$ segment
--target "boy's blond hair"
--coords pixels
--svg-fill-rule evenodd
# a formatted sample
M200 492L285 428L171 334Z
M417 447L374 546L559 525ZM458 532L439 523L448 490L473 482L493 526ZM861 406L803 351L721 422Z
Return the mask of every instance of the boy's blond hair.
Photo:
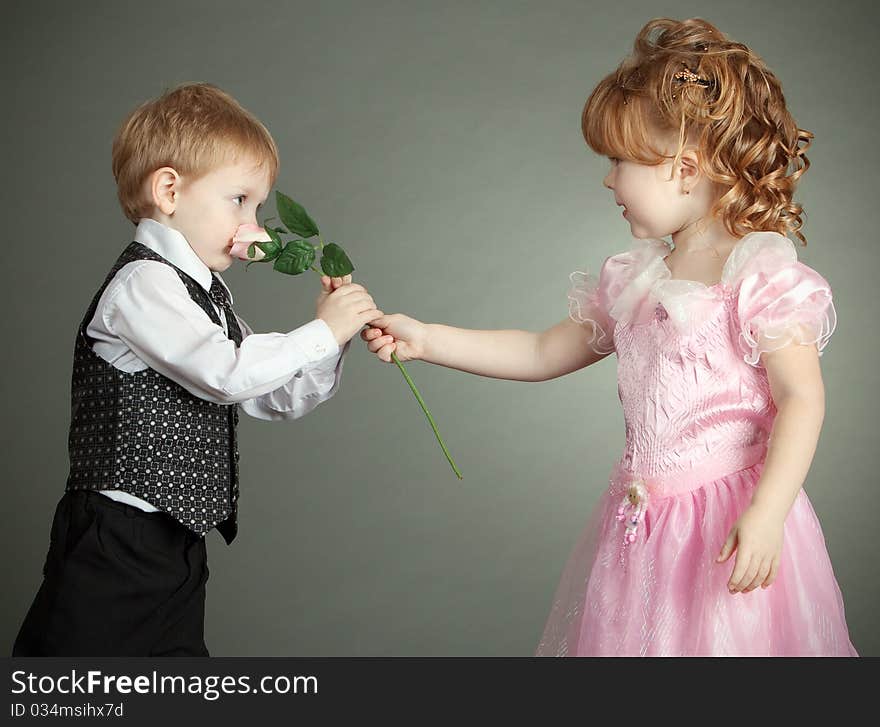
M147 215L151 205L143 189L144 182L151 173L164 166L171 166L181 175L194 181L226 163L235 163L242 156L250 156L269 169L270 187L275 185L280 162L277 148L270 133L262 123L227 93L210 83L181 84L136 107L122 123L114 138L112 146L112 171L117 184L118 199L126 216L136 226L140 218Z

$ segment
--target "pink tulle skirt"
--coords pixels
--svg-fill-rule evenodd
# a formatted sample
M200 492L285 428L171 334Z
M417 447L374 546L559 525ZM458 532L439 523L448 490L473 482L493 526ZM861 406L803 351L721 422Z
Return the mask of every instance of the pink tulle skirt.
M634 542L623 545L625 524L616 519L621 494L610 487L603 492L566 564L538 650L537 656L858 656L848 636L842 595L835 578L820 524L804 489L800 491L784 523L784 540L777 577L769 587L731 594L726 586L735 564L736 550L723 564L715 561L733 524L749 504L763 466L762 461L681 494L651 500Z

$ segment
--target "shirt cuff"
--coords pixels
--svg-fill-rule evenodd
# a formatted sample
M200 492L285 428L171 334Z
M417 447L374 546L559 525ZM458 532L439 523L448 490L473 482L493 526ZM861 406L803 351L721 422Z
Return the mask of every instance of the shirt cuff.
M314 365L310 369L310 373L314 376L332 375L336 377L341 362L350 348L352 342L350 338L338 351L336 355L329 356L319 363Z
M288 333L288 337L295 341L297 346L303 353L306 358L306 363L311 366L318 364L330 358L337 356L340 350L339 344L327 323L322 319L317 318Z

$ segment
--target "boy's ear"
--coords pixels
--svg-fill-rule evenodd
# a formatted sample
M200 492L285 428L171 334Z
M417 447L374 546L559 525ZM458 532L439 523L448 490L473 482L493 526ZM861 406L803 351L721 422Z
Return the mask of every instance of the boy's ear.
M165 214L170 216L174 212L178 199L181 176L171 167L163 167L154 171L150 176L149 189L152 205L158 208Z

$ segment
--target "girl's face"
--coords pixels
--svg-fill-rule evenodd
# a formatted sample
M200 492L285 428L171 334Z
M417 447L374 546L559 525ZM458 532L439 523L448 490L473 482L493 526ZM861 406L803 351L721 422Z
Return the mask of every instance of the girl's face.
M672 160L656 166L610 157L611 167L602 184L614 192L615 201L625 209L624 216L629 223L633 236L639 238L662 238L675 232L685 225L687 216L683 203L684 196L681 175L677 172L670 177L672 170Z

